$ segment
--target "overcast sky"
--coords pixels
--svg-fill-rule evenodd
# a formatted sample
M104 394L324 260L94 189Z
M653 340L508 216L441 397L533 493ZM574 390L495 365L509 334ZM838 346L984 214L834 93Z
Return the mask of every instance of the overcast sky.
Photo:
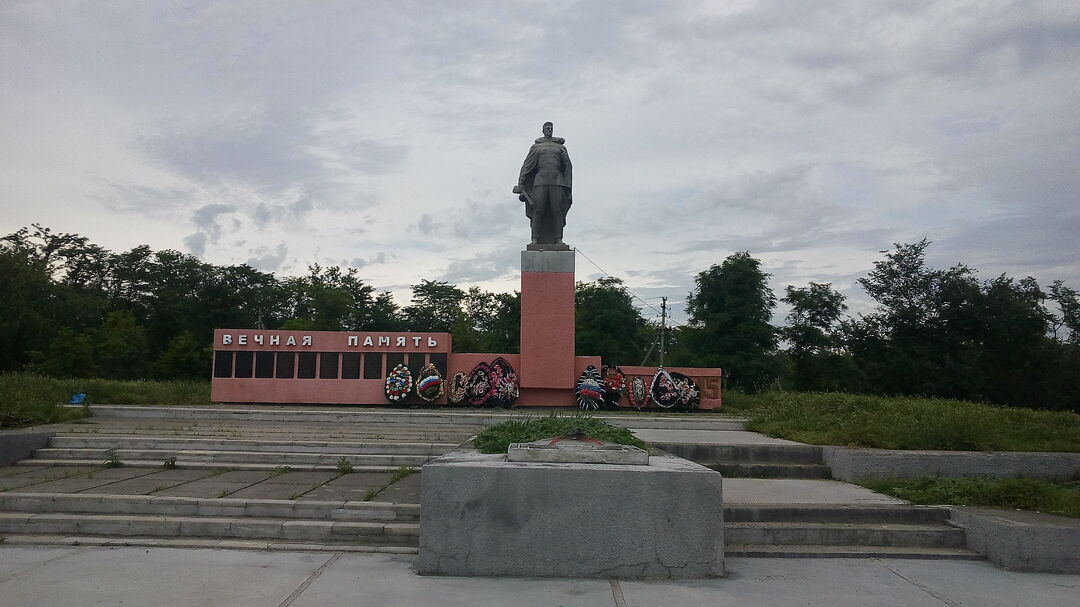
M574 203L565 240L650 302L667 294L680 315L695 274L743 249L761 260L779 297L785 286L832 281L862 311L867 299L855 283L893 242L933 241L929 259L939 267L967 263L987 279L1002 272L1080 287L1080 1L920 2L585 1L581 2L300 2L71 2L3 0L0 11L0 233L37 222L119 251L141 244L185 251L217 264L245 263L282 275L303 274L311 262L356 267L365 280L408 303L408 286L426 278L502 291L517 289L520 254L530 230L512 188L525 155L544 121L552 120L574 163ZM577 279L595 279L601 272L579 254Z

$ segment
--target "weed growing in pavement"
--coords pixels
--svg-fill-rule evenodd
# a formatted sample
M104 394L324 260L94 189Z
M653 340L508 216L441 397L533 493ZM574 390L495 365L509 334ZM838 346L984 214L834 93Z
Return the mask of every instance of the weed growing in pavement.
M351 474L354 470L352 463L345 456L341 456L337 461L337 470L342 474Z
M162 465L164 469L176 469L176 457L171 457L166 459L165 459Z
M390 482L388 485L398 481L412 474L416 471L413 467L409 466L402 466L397 470L391 478Z
M281 466L277 467L270 473L270 477L276 477L281 475L292 471L292 467L285 465L287 466Z
M111 448L106 451L107 458L102 464L107 468L116 468L124 465L122 461L120 461L117 450L116 448Z
M368 502L373 500L380 493L381 489L371 488L366 491L363 497L363 501Z

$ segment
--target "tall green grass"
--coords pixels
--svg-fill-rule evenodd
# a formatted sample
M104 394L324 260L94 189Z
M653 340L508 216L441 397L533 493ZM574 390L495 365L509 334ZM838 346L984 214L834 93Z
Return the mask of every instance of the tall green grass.
M812 444L895 449L910 449L1000 451L1080 451L1080 414L1000 407L962 401L929 398L883 397L837 393L774 392L759 395L745 400L740 411L749 417L749 428L769 435Z
M1080 481L1057 483L1040 479L1022 478L958 478L922 477L917 479L894 480L873 480L860 483L865 487L918 504L983 506L1031 510L1080 518Z
M125 381L98 379L56 378L27 373L0 374L0 428L6 428L57 422L82 416L81 410L61 407L60 405L69 401L74 394L85 393L87 403L186 405L209 404L210 383L206 381Z
M576 428L582 429L589 437L615 443L631 445L647 449L646 443L636 438L629 429L614 426L600 419L594 418L582 411L573 414L563 415L553 413L545 417L536 417L524 416L512 419L490 426L476 436L473 444L483 453L505 453L511 443L526 442L565 435Z

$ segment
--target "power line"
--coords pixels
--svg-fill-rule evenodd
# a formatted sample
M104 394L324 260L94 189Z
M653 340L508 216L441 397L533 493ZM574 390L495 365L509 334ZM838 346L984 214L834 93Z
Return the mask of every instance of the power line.
M598 265L579 248L575 247L575 251L581 255L602 273L611 278L616 278ZM660 315L661 311L641 297L639 296L628 288L625 288L627 292Z

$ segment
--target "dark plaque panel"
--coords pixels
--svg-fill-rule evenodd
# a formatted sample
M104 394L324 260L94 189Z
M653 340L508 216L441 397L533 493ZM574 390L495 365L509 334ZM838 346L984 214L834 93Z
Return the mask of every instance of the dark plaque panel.
M342 353L342 368L341 375L342 379L360 379L360 353L356 352Z
M293 352L277 352L276 369L276 378L290 379L293 378L294 373L295 353Z
M313 352L299 352L297 378L306 379L311 379L316 377L316 368L317 354Z
M406 364L415 376L425 365L425 353L406 353Z
M268 351L255 352L255 378L272 378L274 369L274 352Z
M364 379L382 379L383 354L378 352L369 352L364 354L363 375Z
M430 361L437 368L441 375L445 378L447 377L447 370L448 358L446 353L430 353Z
M233 356L234 352L230 351L215 351L214 368L214 377L219 378L228 378L232 376Z
M339 353L324 352L320 354L320 370L319 375L320 379L337 379L338 375L338 363Z
M391 352L386 354L386 373L388 374L397 364L404 364L404 354L399 352ZM416 370L409 369L414 372Z
M249 351L237 351L235 355L236 362L235 365L235 373L234 377L239 378L251 378L253 369L253 352Z

